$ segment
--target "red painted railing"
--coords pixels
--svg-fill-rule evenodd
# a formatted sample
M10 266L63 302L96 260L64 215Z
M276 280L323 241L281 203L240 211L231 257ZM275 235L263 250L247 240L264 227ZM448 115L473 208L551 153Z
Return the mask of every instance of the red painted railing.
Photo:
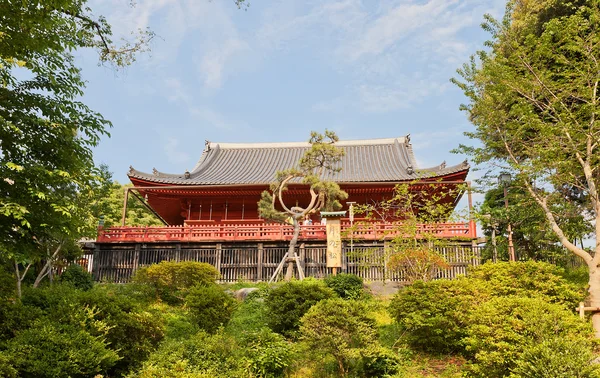
M256 241L286 241L291 240L293 233L293 226L285 224L275 224L252 221L247 222L239 221L224 221L220 222L179 226L151 227L112 227L104 229L99 229L97 242L102 243L137 242L158 242L179 241L183 242ZM344 238L362 240L378 240L392 238L397 235L396 226L392 223L355 223L353 230L350 230L350 222L342 220L342 234ZM474 220L466 223L446 223L431 225L419 225L419 232L425 232L440 238L463 238L472 239L476 238L476 228ZM317 224L301 226L300 240L326 240L326 225Z

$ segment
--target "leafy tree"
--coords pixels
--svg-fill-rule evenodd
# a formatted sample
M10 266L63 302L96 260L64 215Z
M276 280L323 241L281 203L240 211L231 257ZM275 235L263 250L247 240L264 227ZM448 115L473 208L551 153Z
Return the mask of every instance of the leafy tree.
M262 218L273 221L284 222L291 217L293 223L294 233L290 243L287 256L290 261L287 268L286 277L288 281L292 278L294 262L290 259L296 254L295 250L300 230L300 223L307 215L315 213L323 209L333 211L341 208L340 200L346 199L348 195L335 182L329 181L324 178L327 173L338 172L342 169L337 166L344 154L343 150L334 145L339 139L334 132L326 130L324 134L312 131L309 141L311 148L306 151L297 166L283 171L278 171L269 191L264 191L258 204L259 214ZM285 203L283 195L290 183L297 183L308 185L311 201L304 207L298 205L292 206Z
M510 171L515 178L515 185L524 189L542 210L551 228L562 245L585 261L589 269L589 299L592 306L600 306L600 244L598 240L600 225L599 124L597 118L599 107L598 86L600 82L600 3L589 0L568 1L548 0L540 1L509 1L505 18L500 22L487 15L484 27L491 35L487 51L481 51L458 71L464 81L452 80L464 91L470 102L464 107L476 129L466 135L482 143L475 146L461 146L460 150L473 156L475 162ZM574 244L565 224L570 216L583 217L594 226L592 236L596 241L593 254ZM596 336L600 338L600 313L596 312L592 316ZM573 213L564 209L580 209Z
M460 198L464 187L459 185L436 182L425 184L416 182L396 185L394 196L384 200L357 206L356 213L365 214L367 219L367 228L370 221L381 221L393 223L393 227L381 236L390 240L383 256L389 272L402 274L404 278L411 282L417 280L427 281L433 279L442 270L448 267L448 263L442 255L437 252L439 248L449 245L450 241L439 236L440 231L439 224L449 219L454 209L456 198ZM355 225L356 229L364 228L365 224L358 221Z
M101 199L97 210L98 216L104 216L104 227L119 226L121 225L123 203L124 201L124 189L134 186L131 184L121 184L115 181L110 184L110 189L105 197ZM130 226L163 226L161 220L153 214L137 199L130 195L127 205L127 213L125 225Z
M144 47L153 34L144 31L136 42L119 47L112 43L110 26L103 17L95 18L84 0L40 0L24 1L8 0L0 2L0 126L0 258L13 260L19 291L21 282L31 264L41 260L51 262L67 245L90 231L91 204L96 190L106 178L101 169L95 166L92 157L92 149L106 132L111 123L76 99L82 95L85 84L71 54L73 50L84 48L97 49L101 62L125 65L132 61L135 53ZM46 262L39 273L36 283L52 269Z

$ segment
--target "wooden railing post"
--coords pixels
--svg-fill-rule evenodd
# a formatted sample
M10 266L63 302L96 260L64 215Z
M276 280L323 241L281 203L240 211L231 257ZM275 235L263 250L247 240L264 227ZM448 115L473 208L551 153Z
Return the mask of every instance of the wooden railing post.
M220 273L218 274L222 276L221 267L222 247L222 245L221 243L217 243L216 245L215 256L215 268Z
M258 243L258 247L257 254L258 252L257 260L258 258L257 265L257 269L256 280L258 281L262 281L263 270L264 252L263 243Z
M306 254L305 243L301 243L299 249L299 257L301 266L303 271L306 272L305 266L306 260Z
M176 262L180 262L181 256L181 245L182 244L178 243L176 245L176 253L175 258Z
M141 245L138 243L136 243L134 250L134 258L132 266L132 276L139 268L139 261Z

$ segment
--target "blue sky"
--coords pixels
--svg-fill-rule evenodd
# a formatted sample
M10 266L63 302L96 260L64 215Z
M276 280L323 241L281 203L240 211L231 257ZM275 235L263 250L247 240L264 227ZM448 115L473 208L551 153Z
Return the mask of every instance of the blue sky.
M358 0L322 1L252 1L246 10L238 10L232 0L138 0L133 8L124 0L90 0L95 15L104 15L112 25L116 37L128 37L132 30L149 27L159 36L151 44L152 51L140 56L132 66L120 71L98 65L97 54L92 51L78 52L76 57L88 84L83 101L112 121L111 138L105 138L95 152L97 162L108 164L118 182L127 182L126 174L129 166L149 173L154 168L164 172L179 173L194 166L202 151L205 139L216 142L306 141L311 130L333 129L343 139L387 138L410 134L417 159L422 167L436 165L445 160L452 165L466 158L449 152L467 139L461 133L472 128L458 106L465 100L461 92L449 82L458 67L482 46L488 35L479 28L485 13L501 16L505 0L362 1Z

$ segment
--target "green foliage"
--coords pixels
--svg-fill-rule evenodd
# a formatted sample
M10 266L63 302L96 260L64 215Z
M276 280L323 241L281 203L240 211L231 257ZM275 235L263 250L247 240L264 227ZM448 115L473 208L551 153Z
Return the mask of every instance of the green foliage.
M510 186L526 193L543 213L559 241L573 253L585 258L594 270L598 262L582 247L572 242L591 232L594 238L598 237L592 227L600 218L599 188L600 177L594 173L600 163L596 115L598 111L597 90L599 80L597 58L600 54L600 3L588 0L566 1L547 0L543 1L509 1L504 19L500 21L487 15L483 28L490 33L491 40L485 44L485 51L480 51L458 71L463 81L453 80L467 96L469 103L462 106L475 128L465 135L476 140L476 146L461 146L460 151L471 155L476 164L487 164L490 179L500 170L511 171L514 181ZM532 216L538 211L525 207ZM540 226L536 221L531 227ZM600 294L593 291L594 298Z
M124 198L124 189L134 186L131 184L126 184L122 185L115 181L111 183L110 188L106 196L105 196L98 202L97 216L104 216L104 227L121 226L122 213ZM127 213L125 223L128 226L163 226L163 223L143 205L140 202L137 198L130 194L127 203Z
M269 327L274 331L287 336L294 336L300 325L300 320L311 307L323 299L333 298L336 294L321 281L311 279L307 279L302 281L293 281L287 282L271 290L265 300L265 304L267 308Z
M93 287L94 283L92 275L85 270L84 268L77 264L72 264L65 269L60 276L60 282L69 284L78 289L85 290L89 290Z
M101 336L111 350L116 352L119 359L109 370L109 374L121 374L138 365L154 350L163 337L163 326L158 317L143 309L128 297L121 295L110 287L99 285L88 291L81 291L67 285L55 285L51 287L40 289L31 289L25 292L22 299L23 306L22 313L27 309L40 315L35 321L53 324L61 324L68 325L78 328L95 336Z
M340 274L329 276L325 279L325 284L335 292L340 297L346 299L360 299L364 292L363 285L363 279L353 274L340 273Z
M252 296L251 296L237 306L230 320L225 329L228 334L234 335L243 335L244 333L258 331L264 328L268 328L268 318L267 307L262 298ZM250 294L255 294L255 292Z
M364 227L370 227L370 221L389 222L394 226L380 236L388 240L383 259L387 265L387 271L400 276L410 282L418 280L427 281L434 279L438 274L449 266L444 257L437 252L438 248L452 245L451 241L440 238L438 224L458 215L453 213L456 201L463 193L465 189L464 185L448 184L441 182L433 182L427 185L418 182L396 185L393 197L376 202L356 206L356 213L363 214L369 222L356 222L354 226L358 231Z
M11 359L4 351L0 350L0 376L7 378L16 378L18 377L18 373L16 369L12 366Z
M405 334L404 338L406 342L415 348L432 353L456 353L462 351L462 339L466 334L466 328L468 324L468 314L489 297L489 288L478 281L465 278L459 278L454 280L442 280L427 282L418 281L411 285L400 290L391 301L389 308L390 313Z
M171 302L176 302L180 301L187 291L192 287L198 285L210 285L215 283L219 276L218 272L211 264L187 261L185 262L163 261L158 264L154 264L150 266L139 269L133 278L134 282L140 284L147 284L152 286L156 289L156 293L164 300Z
M294 233L290 243L290 258L293 255L300 231L300 221L306 216L322 210L333 211L341 208L340 200L348 199L348 194L340 188L338 184L324 179L328 174L340 171L338 165L345 152L334 145L339 139L334 132L326 130L323 135L312 130L309 142L311 147L305 151L296 167L282 171L276 172L275 181L270 184L270 191L264 191L258 204L258 213L261 218L272 221L283 222L291 218L294 229ZM297 198L295 207L285 203L283 194L288 188L289 183L297 181L308 186L310 197L308 202L301 197ZM290 280L293 267L293 262L289 262L286 280ZM297 203L300 198L301 204Z
M235 308L236 303L235 299L216 285L213 284L208 286L198 285L191 288L188 293L185 299L185 306L190 313L192 318L200 328L210 333L214 333L218 328L228 322Z
M301 318L300 336L316 356L328 355L333 356L337 362L339 374L344 375L350 370L357 372L362 372L364 376L383 376L384 374L395 373L398 368L398 361L392 353L387 352L379 345L375 320L369 316L363 304L355 301L337 298L321 301L315 305Z
M145 361L141 369L129 375L130 378L160 378L164 377L173 378L207 378L211 377L220 378L252 376L248 373L247 362L242 357L242 352L237 346L235 339L231 336L220 333L210 335L201 331L199 333L191 335L187 338L180 340L167 341Z
M39 321L33 327L18 333L8 344L6 352L10 357L12 364L21 376L40 377L88 377L107 372L116 362L119 358L116 351L109 349L107 342L100 336L94 336L85 330L76 325Z
M511 370L518 366L522 369L527 369L527 365L537 358L557 358L560 351L561 346L557 346L555 357L548 356L548 350L531 348L535 345L559 339L586 342L588 346L592 335L590 326L567 309L559 305L550 303L541 298L531 298L510 296L494 298L472 310L469 320L470 325L467 329L467 335L464 340L466 351L473 356L470 371L471 375L479 377L503 377L508 376ZM563 344L562 348L573 347L573 343ZM516 362L524 358L519 366ZM525 350L529 350L528 355L524 355ZM575 356L568 364L576 360ZM551 363L560 363L558 359Z
M569 378L573 377L588 378L595 378L600 377L600 367L592 361L596 358L592 352L591 343L589 339L580 339L550 338L539 343L527 346L523 351L511 372L510 378Z
M285 371L291 364L292 355L291 345L287 342L283 336L273 332L267 328L262 328L261 330L245 333L240 339L240 346L244 352L244 357L247 361L249 366L249 370L258 377L283 377Z
M570 282L563 278L566 270L546 262L525 261L527 262L516 262L488 263L469 269L469 277L487 282L494 296L503 296L514 295L527 297L532 296L544 296L547 301L572 307L585 298L585 292L581 286Z

